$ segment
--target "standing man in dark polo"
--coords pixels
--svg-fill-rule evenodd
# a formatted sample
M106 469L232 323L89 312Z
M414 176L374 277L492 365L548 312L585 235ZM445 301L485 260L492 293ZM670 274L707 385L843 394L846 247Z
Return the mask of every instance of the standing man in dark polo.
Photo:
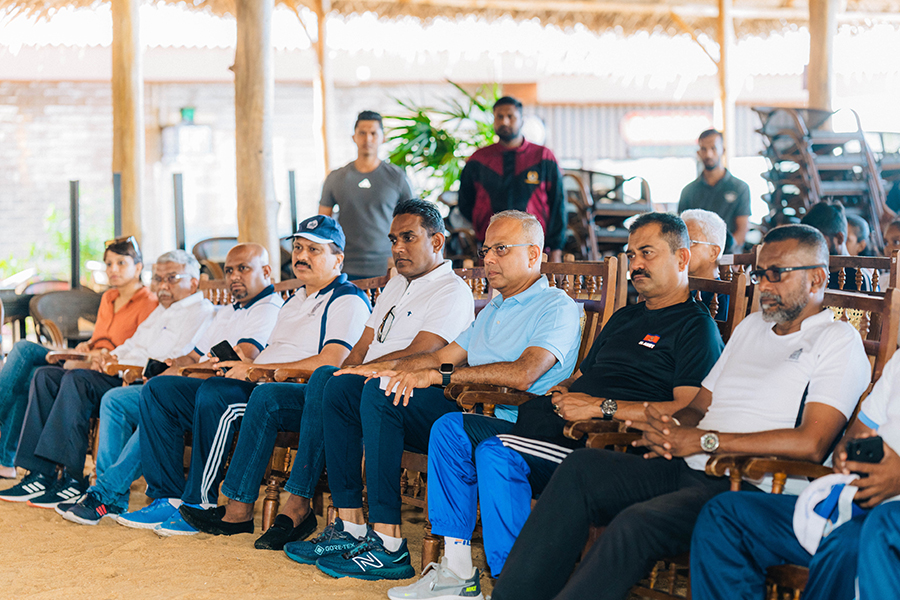
M726 223L728 234L724 251L728 253L738 253L742 249L749 226L749 217L751 213L749 188L747 184L733 176L722 164L722 157L725 152L722 135L719 131L710 128L699 135L697 156L703 164L704 169L697 179L686 186L682 191L678 206L678 214L690 209L704 209L718 214Z
M520 210L534 215L542 226L551 261L560 262L566 239L567 220L561 173L555 157L548 148L529 142L522 136L522 102L506 95L493 105L494 130L500 140L496 143L478 150L470 157L461 175L458 202L459 212L472 223L479 244L483 245L487 229L492 215L507 210Z
M367 110L359 113L352 138L359 150L356 160L330 173L324 183L318 214L333 216L335 204L340 208L337 219L346 235L346 243L343 270L349 280L381 276L386 274L391 252L391 245L388 239L394 208L400 200L414 198L411 185L404 171L395 165L379 160L378 151L384 140L382 118L379 113Z

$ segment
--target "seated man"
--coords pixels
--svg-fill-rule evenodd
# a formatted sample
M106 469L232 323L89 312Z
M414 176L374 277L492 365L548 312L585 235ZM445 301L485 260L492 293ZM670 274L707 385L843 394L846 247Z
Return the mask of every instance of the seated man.
M225 266L226 278L234 303L218 309L212 322L200 337L191 351L184 355L167 361L169 368L140 387L141 398L156 381L182 381L190 378L176 377L182 367L191 365L212 366L209 362L200 363L211 347L222 341L226 341L245 356L255 356L271 332L283 303L270 281L267 250L259 244L239 244L232 248L226 256ZM140 404L135 405L122 404L109 407L126 420L137 426L139 422ZM146 512L123 513L118 520L121 524L141 528L152 528L156 524L145 524L141 521L147 516ZM144 453L141 449L143 431L138 426L135 452L140 452L140 461L144 469ZM128 489L130 483L119 482L116 487ZM202 379L191 379L187 385L203 383ZM180 475L181 485L185 479Z
M479 313L473 324L450 344L436 352L349 369L344 372L370 377L360 394L355 378L348 381L345 374L331 380L325 390L325 445L330 489L340 517L324 535L311 541L292 544L285 549L290 559L316 565L325 573L335 577L349 576L366 579L404 579L414 575L405 541L400 536L400 474L403 449L426 453L432 424L443 415L460 410L454 402L446 399L440 386L452 383L490 383L543 394L572 372L579 344L579 308L562 290L551 288L540 272L544 244L542 227L534 216L518 211L504 211L492 216L482 253L487 279L499 294ZM363 518L360 465L364 448L370 527ZM497 407L497 414L506 419L515 419L516 408Z
M139 326L133 335L109 353L92 355L92 368L69 371L61 381L38 378L32 387L16 463L31 472L17 485L0 493L1 499L21 502L28 501L30 505L45 508L55 508L60 503L66 503L69 509L87 489L87 481L83 476L84 464L89 438L89 422L105 391L124 390L120 377L106 375L106 366L114 362L130 365L145 365L149 359L163 360L180 355L184 346L190 343L198 330L206 326L213 313L213 305L197 293L199 266L194 258L195 272L185 272L185 266L171 260L173 252L161 256L154 268L153 287L157 294L159 304ZM57 465L64 467L65 473L55 483ZM167 280L160 286L160 276Z
M831 205L824 202L819 202L812 207L802 219L801 223L815 227L824 235L828 245L830 255L843 256L850 256L846 244L848 237L848 224L843 206L839 203ZM865 270L861 271L861 280L857 288L857 269L848 267L843 269L845 277L844 289L852 291L871 291L871 281L868 274ZM841 289L840 282L840 276L841 268L831 273L828 286L829 289Z
M337 369L333 367L319 367L309 380L309 384L271 383L256 388L249 400L237 445L222 487L222 494L230 498L224 517L213 509L202 511L183 505L180 509L188 523L206 533L227 534L253 530L253 508L278 431L299 431L300 442L291 475L284 487L290 494L274 524L256 543L256 548L281 550L286 543L305 538L315 530L317 522L310 503L324 463L324 438L322 422L322 408L324 389ZM432 202L417 199L401 201L395 208L389 236L394 263L400 275L390 280L379 297L362 335L345 361L349 366L370 363L375 360L392 360L441 349L471 324L474 310L473 295L466 283L453 272L450 262L443 259L444 231L442 218ZM366 378L359 375L342 375L337 383L358 396L362 391Z
M552 388L552 407L564 420L592 419L643 420L644 402L658 403L660 412L671 415L689 404L724 347L719 333L706 308L689 297L688 265L691 260L689 231L679 217L663 213L650 213L640 216L630 227L628 254L632 282L645 301L621 309L612 315L574 376ZM470 545L476 519L476 504L480 501L485 551L493 575L498 576L519 531L530 513L532 497L538 497L558 465L573 450L529 429L525 411L548 400L536 398L520 411L518 424L481 415L452 413L444 416L433 425L429 450L428 510L433 534L445 536L446 558L413 585L388 591L390 599L427 598L429 590L439 587L445 597L470 597L473 586L478 590L480 575L472 564ZM452 580L457 584L453 593L446 585ZM641 344L649 337L656 337L656 343ZM561 436L563 421L558 418L559 431Z
M847 214L846 217L848 225L848 233L846 245L849 255L854 256L872 256L871 250L868 246L870 237L870 228L868 222L863 218L855 214Z
M631 423L644 431L643 440L634 444L650 448L645 456L592 449L576 450L560 465L519 535L494 590L494 600L520 600L590 598L622 600L656 560L688 551L695 521L706 501L730 488L728 478L709 477L703 471L709 457L717 452L732 454L769 454L792 459L822 461L854 409L856 401L867 386L871 371L859 333L848 323L834 320L833 311L822 306L827 282L827 243L816 229L802 225L786 225L769 231L758 256L759 269L750 275L760 289L760 310L743 319L690 405L672 416L663 415L651 404L646 409L647 421ZM591 525L606 528L573 574ZM790 479L787 489L799 482Z
M252 361L220 361L217 366L227 370L226 376L201 380L186 378L158 378L150 382L142 395L140 406L141 451L144 474L148 484L148 496L156 500L161 509L145 509L156 519L163 510L171 508L170 517L153 529L162 536L195 534L197 530L185 522L177 509L179 496L184 504L215 508L227 453L231 446L235 430L257 385L245 379L251 367L315 369L322 365L340 366L360 336L371 310L367 296L341 274L345 238L339 225L332 218L320 215L301 221L292 244L293 272L304 285L285 304L281 310L266 346ZM191 430L192 434L191 467L186 485L183 474L184 432Z
M857 419L848 429L835 451L834 472L846 475L857 472L863 477L848 484L858 489L853 499L855 504L870 510L835 528L820 541L813 555L801 544L795 532L795 509L799 499L792 495L728 493L711 500L700 514L691 543L691 584L694 597L700 599L756 599L764 597L766 568L786 563L809 567L809 578L803 591L803 599L844 599L879 600L898 596L896 576L900 568L900 503L892 502L900 493L900 458L894 448L900 449L900 355L895 354L861 407ZM848 461L846 445L849 440L877 435L883 439L884 458L877 464Z
M691 256L688 271L689 276L716 280L720 279L718 267L718 261L722 256L726 238L727 229L724 221L716 213L700 209L689 209L680 214L687 228L690 239ZM718 306L715 319L723 321L727 319L730 298L726 295L718 295L717 300ZM713 292L701 292L701 301L708 309L714 297Z
M123 365L139 365L148 362L145 357L149 356L158 361L173 359L189 353L214 318L214 307L198 290L200 265L192 255L182 250L174 250L161 255L154 266L153 283L160 305L141 326L135 335L112 353L113 360ZM94 526L104 516L115 517L127 510L130 484L141 475L137 428L137 409L142 386L132 385L111 389L102 396L100 406L100 427L96 469L97 481L78 502L60 502L55 510L70 522Z

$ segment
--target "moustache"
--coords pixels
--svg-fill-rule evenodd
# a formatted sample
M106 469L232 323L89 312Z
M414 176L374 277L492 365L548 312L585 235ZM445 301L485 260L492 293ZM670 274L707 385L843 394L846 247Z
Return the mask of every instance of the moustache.
M769 292L760 292L760 301L767 300L772 301L778 304L783 304L782 296Z
M649 273L647 272L643 269L637 269L631 272L632 279L633 277L639 276L650 277Z
M304 261L296 261L294 264L295 267L299 268L300 266L304 266L311 269L311 265L308 263Z

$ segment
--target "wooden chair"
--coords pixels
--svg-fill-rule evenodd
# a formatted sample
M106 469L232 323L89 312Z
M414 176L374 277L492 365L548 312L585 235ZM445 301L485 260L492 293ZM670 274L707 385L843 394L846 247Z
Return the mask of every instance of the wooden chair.
M101 295L91 291L83 290L55 291L35 296L29 301L29 310L35 324L39 339L47 342L54 347L64 348L69 340L79 340L85 336L80 332L78 324L79 318L94 322L101 302Z

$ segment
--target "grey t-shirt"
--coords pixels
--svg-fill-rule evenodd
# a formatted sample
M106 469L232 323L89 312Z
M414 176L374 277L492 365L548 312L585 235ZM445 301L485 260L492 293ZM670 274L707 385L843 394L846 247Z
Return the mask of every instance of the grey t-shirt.
M413 198L410 182L404 172L395 165L382 161L374 171L361 174L352 163L331 172L326 179L323 187L320 205L331 208L339 206L338 220L346 236L345 258L343 271L348 274L372 277L384 275L387 271L387 264L391 254L391 246L388 237L394 209L399 200Z

